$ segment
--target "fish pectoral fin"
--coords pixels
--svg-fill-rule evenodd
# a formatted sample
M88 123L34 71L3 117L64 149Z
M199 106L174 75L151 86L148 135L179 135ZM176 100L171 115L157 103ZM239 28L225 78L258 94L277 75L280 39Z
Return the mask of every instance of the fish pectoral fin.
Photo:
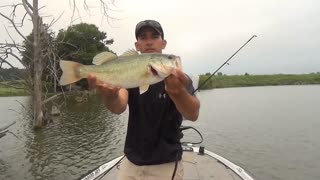
M150 85L145 84L147 85L143 85L139 87L140 94L142 94L146 92L148 90L149 86Z
M114 54L110 52L105 51L107 52L104 52L100 53L95 56L94 57L92 63L96 65L100 65L105 63L106 62L113 60L117 58L117 55Z
M120 56L128 56L139 55L138 51L137 51L133 49L129 49L129 50L125 52Z

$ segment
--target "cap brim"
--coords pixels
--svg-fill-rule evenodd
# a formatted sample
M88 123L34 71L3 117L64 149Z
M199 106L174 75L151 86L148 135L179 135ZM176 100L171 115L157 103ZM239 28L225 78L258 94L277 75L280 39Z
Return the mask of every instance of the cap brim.
M146 27L150 27L155 30L155 31L161 35L162 35L162 32L156 28L150 25L145 25L141 27L136 31L136 37L138 37L142 29Z

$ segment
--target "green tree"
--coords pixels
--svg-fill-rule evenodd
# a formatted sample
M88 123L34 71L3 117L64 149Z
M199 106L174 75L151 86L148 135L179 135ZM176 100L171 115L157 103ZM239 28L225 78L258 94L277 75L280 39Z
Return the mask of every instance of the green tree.
M83 64L88 65L92 64L92 60L94 56L101 52L106 51L113 52L106 46L113 43L113 39L107 39L107 33L100 31L96 25L84 23L73 25L69 27L65 30L61 29L57 35L58 47L58 54L61 59L70 60ZM81 86L84 89L88 89L87 81L84 79L76 83L76 84Z
M81 23L79 24L73 25L69 27L65 30L61 29L57 36L57 41L59 42L58 49L58 54L62 60L63 59L75 61L87 65L92 64L92 58L97 54L104 51L111 51L107 46L113 43L113 39L107 40L107 33L103 32L104 31L99 31L98 27L93 24Z

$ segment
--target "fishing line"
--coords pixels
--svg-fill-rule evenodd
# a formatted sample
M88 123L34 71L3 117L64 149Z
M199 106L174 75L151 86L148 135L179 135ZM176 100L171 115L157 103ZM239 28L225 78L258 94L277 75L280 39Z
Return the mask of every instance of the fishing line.
M193 94L197 91L204 85L205 85L206 82L213 76L226 64L230 65L228 63L229 59L230 60L247 44L254 38L258 36L254 35L245 43L231 56L226 60L228 61L226 61L212 74L202 83L198 86L199 87L195 89L192 93Z

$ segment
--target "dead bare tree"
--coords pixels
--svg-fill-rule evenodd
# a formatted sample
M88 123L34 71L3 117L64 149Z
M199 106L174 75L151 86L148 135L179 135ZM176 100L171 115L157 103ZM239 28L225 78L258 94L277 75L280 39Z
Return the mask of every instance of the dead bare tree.
M32 5L26 0L22 0L22 2L11 6L12 8L12 13L8 16L1 13L0 14L2 17L8 20L10 24L15 30L22 38L26 44L32 44L33 48L32 57L27 57L30 63L26 63L26 62L22 60L21 56L26 49L24 45L16 43L14 39L11 37L9 32L7 31L12 43L5 42L0 44L0 65L6 64L11 67L14 68L13 64L8 60L13 57L25 67L29 72L29 78L24 79L26 86L33 86L27 89L33 90L31 92L33 100L33 123L35 128L39 128L44 125L43 110L43 97L42 86L43 88L42 79L42 75L44 68L45 63L43 62L48 55L44 53L48 53L47 49L52 49L47 47L44 48L44 46L50 44L50 41L47 34L48 30L48 26L45 26L39 14L39 9L38 0L33 0ZM19 28L22 27L27 17L30 17L33 25L33 40L32 42L25 36L21 33ZM16 20L16 9L21 6L25 9L25 13L19 23ZM46 48L46 52L42 50ZM55 52L50 51L51 54ZM17 55L18 52L21 55Z
M59 58L56 55L56 46L48 34L49 27L56 21L52 21L50 25L45 25L42 18L39 14L40 9L38 0L32 0L32 4L26 0L21 0L21 2L13 5L7 5L7 7L11 7L12 11L10 15L5 15L0 12L0 16L6 19L24 41L26 44L32 44L33 53L30 57L23 53L26 49L24 45L16 42L10 35L9 31L5 28L12 42L0 42L0 68L5 64L13 68L14 66L10 60L15 59L27 69L29 73L27 77L23 76L25 87L29 87L33 100L33 124L34 128L40 128L44 126L44 104L55 97L59 96L59 94L46 98L46 93L43 92L43 85L42 78L44 69L50 69L54 77L58 78L55 71L57 62ZM109 24L110 24L110 20L114 20L116 19L107 13L112 10L111 7L114 6L114 0L96 0L100 2L103 17L106 17ZM30 17L33 27L33 40L32 42L18 29L24 26L25 21ZM73 9L72 21L76 11L77 11L80 18L80 13L75 0L69 0L70 4ZM18 21L17 18L16 10L22 6L25 12ZM89 11L89 7L86 0L83 0L83 6L85 10ZM26 58L32 63L27 63L21 59L22 53L24 58ZM49 63L45 63L45 60L49 58L54 59ZM56 83L53 88L56 89Z

